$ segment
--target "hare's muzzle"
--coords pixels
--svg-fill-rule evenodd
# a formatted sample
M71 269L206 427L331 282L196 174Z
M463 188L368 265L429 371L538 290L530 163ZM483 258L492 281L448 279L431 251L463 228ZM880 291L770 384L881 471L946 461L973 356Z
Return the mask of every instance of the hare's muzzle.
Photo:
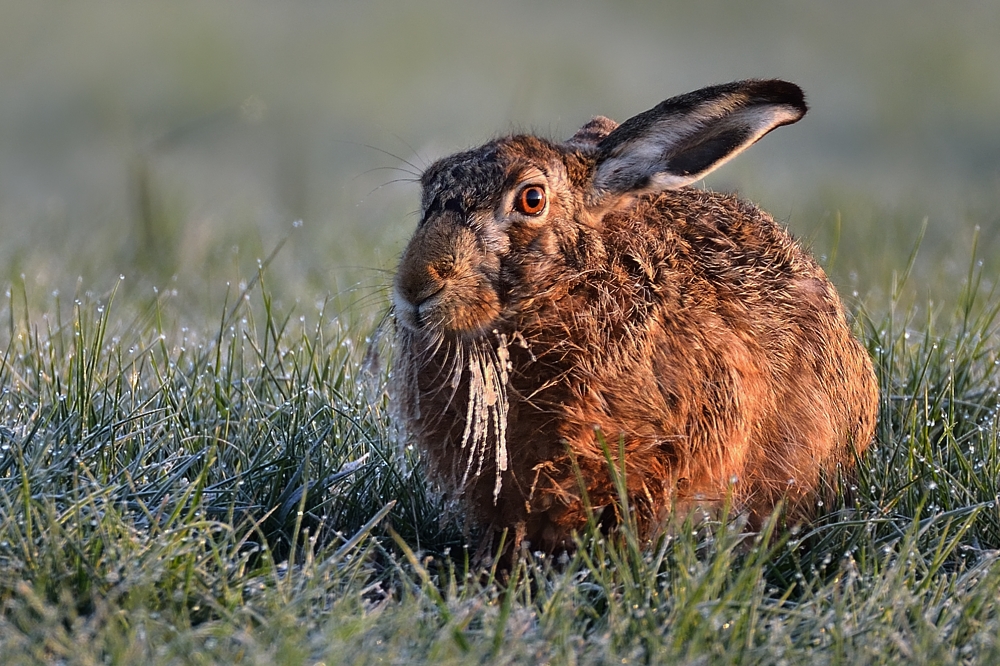
M393 283L393 300L397 321L410 330L474 337L489 329L500 313L500 304L495 285L499 259L482 249L475 234L454 215L446 213L427 220L417 230L403 254Z
M454 269L454 259L445 235L431 228L437 220L432 220L419 228L404 252L394 280L393 299L397 320L412 330L420 330L440 326L443 322L438 310L444 297L447 283Z

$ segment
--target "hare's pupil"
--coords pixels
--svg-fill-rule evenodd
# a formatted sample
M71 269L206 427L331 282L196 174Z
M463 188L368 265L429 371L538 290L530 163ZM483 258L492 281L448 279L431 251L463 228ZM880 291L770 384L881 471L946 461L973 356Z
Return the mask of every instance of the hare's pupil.
M522 213L531 214L536 214L541 212L545 204L545 192L540 186L530 186L522 190L518 207Z

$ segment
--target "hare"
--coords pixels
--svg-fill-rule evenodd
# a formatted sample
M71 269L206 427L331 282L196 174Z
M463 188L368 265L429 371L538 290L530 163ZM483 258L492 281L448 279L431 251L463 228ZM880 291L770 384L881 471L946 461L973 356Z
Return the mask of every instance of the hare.
M391 394L405 436L421 450L431 476L472 526L543 551L573 549L572 532L586 526L588 511L610 507L600 518L603 527L616 524L616 494L606 454L625 472L629 507L644 539L655 538L672 514L733 504L756 527L783 501L789 521L807 520L821 497L872 441L879 400L871 359L851 333L837 292L815 260L766 213L734 196L688 187L777 127L798 121L808 110L800 87L780 80L748 80L710 87L669 99L621 124L597 116L563 144L530 135L507 136L437 161L422 174L421 218L395 273L392 297L395 326Z

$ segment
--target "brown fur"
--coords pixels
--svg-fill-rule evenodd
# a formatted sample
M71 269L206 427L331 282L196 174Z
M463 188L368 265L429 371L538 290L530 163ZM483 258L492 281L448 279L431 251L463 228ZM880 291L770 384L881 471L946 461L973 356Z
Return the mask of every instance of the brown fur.
M571 547L570 535L587 521L574 463L578 465L592 507L614 506L615 492L597 432L603 433L615 458L622 440L630 507L646 539L656 535L672 512L717 507L730 495L756 526L784 499L793 520L808 518L825 479L833 481L873 439L878 397L872 365L863 347L852 337L838 295L820 267L768 214L733 196L687 188L653 192L594 191L591 184L602 157L600 142L615 126L600 118L564 145L529 136L507 137L436 163L424 174L424 217L402 258L394 284L397 321L394 398L407 436L421 448L433 480L462 506L471 524L498 531L506 528L543 551ZM494 399L494 415L506 410L507 470L498 473L497 427L488 422L480 459L470 460L466 420L470 410L468 362L477 348L498 372L506 369L506 394ZM549 206L539 219L510 210L510 193L528 181L545 183Z

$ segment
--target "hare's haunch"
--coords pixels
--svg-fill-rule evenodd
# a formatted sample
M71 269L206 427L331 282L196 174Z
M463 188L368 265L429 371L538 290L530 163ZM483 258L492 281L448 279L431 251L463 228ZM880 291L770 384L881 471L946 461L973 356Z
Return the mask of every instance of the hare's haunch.
M595 510L610 506L601 522L613 524L615 498L601 437L616 459L622 442L630 507L645 537L654 536L672 512L718 507L729 497L756 525L783 499L793 520L805 518L819 497L873 440L878 399L871 359L851 334L838 295L820 267L769 215L737 197L687 187L779 126L796 122L807 110L800 88L784 81L743 81L709 88L670 99L620 125L597 117L563 144L528 135L509 136L438 161L424 173L421 220L400 261L393 288L396 355L392 393L405 435L421 449L433 480L462 507L470 524L529 540L533 549L552 550L571 546L570 534L587 522L581 485Z

